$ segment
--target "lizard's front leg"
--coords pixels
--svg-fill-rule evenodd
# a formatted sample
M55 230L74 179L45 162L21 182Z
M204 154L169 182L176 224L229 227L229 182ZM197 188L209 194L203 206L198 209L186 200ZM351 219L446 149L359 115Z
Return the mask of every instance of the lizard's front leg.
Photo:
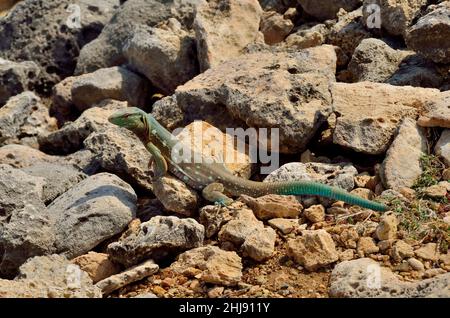
M226 206L232 203L233 199L230 198L223 193L224 192L224 188L223 184L219 183L211 183L202 190L202 194L205 199L221 206Z
M158 179L162 177L166 174L168 170L168 166L167 162L163 156L162 155L160 151L154 144L149 142L145 146L147 150L151 153L152 157L149 162L149 166L150 168L153 162L154 164L154 179Z

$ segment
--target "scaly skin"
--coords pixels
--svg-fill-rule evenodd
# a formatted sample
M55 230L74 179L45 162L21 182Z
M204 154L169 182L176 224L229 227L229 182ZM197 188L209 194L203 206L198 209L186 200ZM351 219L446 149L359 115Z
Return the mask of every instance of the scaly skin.
M342 189L315 182L309 181L263 182L257 182L240 178L234 175L221 163L210 163L201 155L190 150L192 157L197 156L204 158L198 164L190 161L177 162L173 160L172 151L178 144L178 139L156 121L152 116L137 108L131 107L113 114L108 120L112 123L130 130L136 134L151 154L155 167L155 178L162 177L169 171L195 189L201 190L204 197L209 201L223 205L229 205L232 201L227 195L236 196L243 194L254 197L258 197L268 194L293 195L315 195L343 201L347 203L378 211L386 211L387 207L382 204L364 199L349 193Z

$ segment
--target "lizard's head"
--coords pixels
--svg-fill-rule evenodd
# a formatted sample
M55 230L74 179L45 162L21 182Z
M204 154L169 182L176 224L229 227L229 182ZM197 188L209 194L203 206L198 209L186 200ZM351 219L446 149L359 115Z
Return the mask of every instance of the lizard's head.
M126 109L120 110L109 117L108 121L118 126L123 127L137 133L140 131L145 129L148 124L146 118L147 114L142 110L138 108L134 107L127 107Z

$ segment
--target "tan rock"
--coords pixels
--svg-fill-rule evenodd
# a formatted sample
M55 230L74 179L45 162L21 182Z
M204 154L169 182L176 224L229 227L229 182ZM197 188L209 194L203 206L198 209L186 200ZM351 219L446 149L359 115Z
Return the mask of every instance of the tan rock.
M355 249L357 247L357 243L359 239L359 235L357 231L354 227L350 227L352 228L344 229L340 234L340 242L347 248L351 248Z
M166 176L158 179L153 184L153 191L156 197L157 197L167 210L183 215L190 216L194 215L197 211L199 200L197 192L189 187L177 178L170 176Z
M379 251L379 247L375 244L374 240L370 237L360 237L358 241L357 251L359 256L363 257L370 254L376 253Z
M356 187L361 188L365 188L375 191L375 188L378 182L378 177L376 176L371 176L367 174L361 174L354 177Z
M355 254L353 249L347 249L339 253L339 261L348 261L353 259Z
M321 205L314 205L304 210L304 214L307 219L313 223L321 222L325 220L325 208Z
M302 49L319 46L324 44L328 30L325 24L319 24L312 27L305 26L303 27L301 26L296 32L291 34L287 37L283 43L287 48L291 48Z
M444 170L442 175L442 179L446 180L450 180L450 168L448 168Z
M295 196L288 196L280 195L270 194L258 198L254 198L247 196L242 195L241 198L253 211L255 213L256 217L262 220L265 220L273 218L294 218L298 217L303 208L301 204Z
M410 258L414 256L414 252L413 247L402 240L396 241L392 248L391 253L392 258L396 261L399 262L405 258Z
M414 251L417 257L425 260L436 261L438 260L440 255L439 254L438 247L436 243L428 243Z
M265 43L271 45L276 44L283 41L286 36L290 33L294 26L291 20L285 18L280 14L274 11L269 11L263 13L260 25L260 30L264 35Z
M372 190L364 188L355 188L357 189L353 189L350 193L351 193L358 196L368 200L372 200L374 197L375 196Z
M421 115L418 120L418 125L425 127L439 127L450 128L450 108L448 108L450 101L450 91L444 92L435 100L430 100L430 102L427 106L425 111Z
M269 259L273 255L275 247L276 233L272 228L264 228L263 230L257 231L252 232L245 240L241 247L244 255L249 257L255 260L260 262Z
M109 258L108 254L93 252L92 251L86 254L79 256L72 260L72 262L80 267L84 271L88 273L94 283L98 283L97 282L120 272L120 266L112 262Z
M298 219L293 219L277 218L273 218L268 221L268 224L273 228L279 231L283 234L288 234L294 232L295 232L301 229L301 226Z
M415 258L409 258L408 260L408 264L415 270L421 272L425 270L423 263Z
M450 129L447 129L442 132L442 134L435 147L435 153L442 158L447 167L449 167L450 165Z
M397 236L397 231L398 221L395 215L393 214L384 214L382 217L380 222L376 230L376 235L379 240L386 240L395 239Z
M200 273L195 276L198 279L203 282L228 286L232 286L237 284L241 281L242 273L242 264L241 259L234 251L225 251L215 246L206 246L204 247L199 247L185 252L179 255L176 262L172 263L170 267L173 271L184 275L188 274L188 269L193 268L199 269Z
M424 192L428 197L435 198L437 199L446 197L447 191L446 187L436 184L437 185L433 185L424 189Z
M303 266L308 270L313 271L339 260L339 256L336 250L335 245L330 234L324 230L308 231L304 231L302 236L288 241L288 255L296 262Z

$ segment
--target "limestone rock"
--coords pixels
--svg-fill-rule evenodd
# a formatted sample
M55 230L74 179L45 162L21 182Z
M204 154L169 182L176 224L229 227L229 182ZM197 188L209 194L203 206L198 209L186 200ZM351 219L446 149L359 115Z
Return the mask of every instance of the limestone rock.
M395 239L397 235L397 231L398 221L395 215L393 214L384 214L382 217L380 222L376 230L376 235L379 240L386 240Z
M325 220L325 208L321 205L314 205L310 207L306 209L305 209L303 213L308 220L313 223L321 222Z
M428 104L426 108L424 113L420 116L418 120L418 124L423 127L439 127L450 128L450 109L448 106L450 102L450 92L444 92L437 99Z
M290 33L294 26L291 20L285 18L280 14L274 11L270 11L268 12L264 12L261 20L260 29L264 36L265 43L271 45L276 44L283 41L286 36Z
M441 157L446 165L446 166L450 167L450 129L447 129L443 131L443 132L435 147L435 153Z
M32 90L35 82L40 71L39 67L33 61L25 61L19 63L2 59L0 57L0 107L6 103L9 98L17 95L25 91Z
M433 261L437 261L439 258L439 253L438 248L436 243L428 243L416 250L415 251L416 258L417 257L421 259Z
M271 194L256 198L251 197L242 195L241 197L242 201L246 203L253 211L257 218L264 220L275 218L294 218L298 217L303 208L295 196L284 196Z
M405 258L410 258L414 256L414 251L411 245L402 240L398 240L400 241L395 242L392 248L391 255L394 260L398 262L402 261ZM409 260L408 261L410 264Z
M360 237L358 241L357 250L357 252L361 258L362 257L375 253L379 252L379 247L375 244L374 240L370 237Z
M91 251L86 254L74 258L71 262L77 265L84 271L88 273L94 284L104 279L116 274L120 272L120 267L116 264L110 260L108 255L103 253L99 253Z
M294 232L299 231L303 228L300 224L298 219L273 218L268 221L268 224L273 228L279 231L283 234L288 234ZM305 228L307 226L303 225L304 229Z

